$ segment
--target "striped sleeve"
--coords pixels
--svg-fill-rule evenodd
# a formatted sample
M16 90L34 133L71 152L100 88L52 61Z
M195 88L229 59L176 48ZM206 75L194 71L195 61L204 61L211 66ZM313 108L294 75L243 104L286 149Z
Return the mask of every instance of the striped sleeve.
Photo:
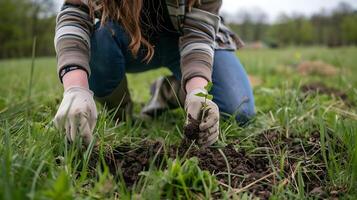
M182 76L182 84L184 87L188 80L194 77L202 77L209 81L212 81L212 69L214 53L215 38L217 34L220 21L218 13L222 3L222 0L201 0L200 4L194 6L191 10L186 13L182 30L183 34L180 39L181 66Z
M54 42L56 52L57 56L57 72L59 73L61 69L69 65L76 65L80 66L86 70L90 74L89 60L90 58L90 39L91 33L93 29L93 22L89 14L88 8L84 5L76 5L65 3L60 11L57 16L56 23L56 28Z

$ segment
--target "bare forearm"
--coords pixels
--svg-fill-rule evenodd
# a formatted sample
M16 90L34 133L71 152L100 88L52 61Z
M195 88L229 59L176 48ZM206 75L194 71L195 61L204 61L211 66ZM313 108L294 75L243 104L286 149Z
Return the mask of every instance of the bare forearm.
M64 75L63 79L63 85L65 90L73 86L79 86L88 89L89 87L87 73L83 70L73 70L75 71L71 71Z
M201 88L202 89L206 86L208 82L205 78L199 77L195 77L193 78L192 78L186 82L185 88L187 93L189 94L192 90Z

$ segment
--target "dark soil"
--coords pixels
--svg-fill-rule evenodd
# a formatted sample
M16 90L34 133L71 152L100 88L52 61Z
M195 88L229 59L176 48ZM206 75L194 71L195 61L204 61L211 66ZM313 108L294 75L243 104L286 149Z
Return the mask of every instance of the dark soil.
M300 138L290 137L288 138L280 136L280 133L276 132L266 132L261 135L257 145L260 147L265 147L265 150L260 150L255 153L263 153L271 155L271 159L273 164L276 168L276 170L279 170L280 160L276 156L277 152L287 152L288 155L284 161L284 170L278 173L284 174L285 179L291 181L294 177L296 180L297 174L297 166L300 161L300 170L304 168L309 170L302 173L304 180L305 191L312 191L315 187L322 186L323 182L326 177L326 167L323 163L323 159L320 152L320 133L317 131L313 131L308 138ZM271 180L275 183L275 180Z
M306 93L307 94L324 94L329 96L333 96L340 99L345 102L345 104L349 106L353 106L353 102L349 100L348 96L346 93L335 88L329 87L322 83L316 82L317 83L312 83L304 85L301 88L302 92Z
M146 141L137 146L123 145L119 146L112 150L105 153L105 161L111 173L117 176L122 176L125 182L128 186L132 186L139 178L139 173L148 169L150 165L153 158L158 154L158 161L154 164L159 165L161 160L164 153L162 149L164 143L157 141ZM98 159L98 153L93 153L93 159L95 163Z
M199 148L193 145L187 153L189 144L184 142L179 146L175 146L163 147L163 143L158 141L146 141L136 146L126 145L124 144L105 154L105 161L109 168L111 173L115 175L121 175L128 186L131 186L140 178L139 173L148 169L152 163L157 167L165 169L164 155L173 158L185 156L189 157L198 157L200 169L207 170L216 176L218 181L223 185L227 185L231 181L231 187L236 188L241 188L253 183L246 190L263 199L267 199L271 194L273 187L280 184L289 184L296 181L297 177L297 167L300 162L300 169L305 168L304 172L301 172L305 183L305 191L318 198L322 198L328 194L325 188L324 181L326 177L326 169L320 151L320 136L319 132L315 131L306 138L286 138L280 133L273 131L268 131L261 134L256 139L256 148L248 151L243 148L239 148L240 142L238 141L220 149L216 148ZM283 171L280 171L280 159L279 152L287 152L287 156L284 161L284 166ZM222 154L224 154L228 162L228 166ZM94 153L94 161L98 155ZM228 171L230 171L231 176L228 176ZM155 162L151 162L155 156Z
M198 140L199 134L199 128L200 120L198 120L194 119L189 113L188 118L188 124L184 126L184 127L183 131L186 138L190 140Z
M146 141L135 147L128 145L123 145L119 146L112 151L105 154L105 161L108 166L111 173L115 175L122 176L128 186L132 186L139 178L139 173L148 169L154 157L156 158L155 163L156 166L160 166L163 160L165 154L172 158L187 156L187 158L196 157L199 159L199 165L201 169L210 171L211 173L216 175L218 180L223 183L227 184L229 183L227 174L228 168L226 161L220 152L218 148L198 148L193 145L188 153L187 150L191 144L184 143L179 146L172 146L164 150L162 142L156 141ZM243 150L237 151L232 143L221 149L223 154L225 155L229 164L230 173L240 175L238 176L231 175L231 187L236 188L241 187L265 175L269 171L269 164L266 158L251 157ZM255 186L251 188L251 192L272 189L270 187ZM98 154L94 152L92 160L96 160L92 164L96 163L98 159Z
M268 174L271 172L268 159L260 157L254 157L249 155L242 149L237 151L233 144L231 144L221 149L221 153L218 148L196 149L192 150L188 155L190 157L197 157L199 160L199 165L201 169L210 171L211 173L216 175L218 181L225 184L229 185L229 180L228 171L231 174L230 179L232 188L239 188L243 187ZM248 190L263 199L267 199L271 195L271 191L272 187L268 184L266 185L261 183L253 186ZM228 162L227 164L222 153L224 154Z

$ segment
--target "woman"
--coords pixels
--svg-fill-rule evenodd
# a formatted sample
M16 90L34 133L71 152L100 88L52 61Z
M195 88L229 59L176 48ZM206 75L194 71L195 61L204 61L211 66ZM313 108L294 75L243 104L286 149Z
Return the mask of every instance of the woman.
M54 120L56 126L65 131L68 139L73 142L77 135L81 136L86 144L90 144L97 117L97 112L93 97L111 109L117 109L117 117L122 118L124 113L130 114L131 101L127 86L125 72L139 72L164 66L172 70L173 76L165 79L161 78L153 84L152 91L153 96L150 102L143 110L142 114L152 116L178 104L173 94L179 94L184 105L187 115L197 119L200 114L204 101L208 106L209 110L205 115L199 126L200 131L198 143L205 146L209 146L218 140L219 132L219 117L221 112L234 115L239 123L246 123L254 114L254 101L252 91L245 72L234 52L241 43L239 39L223 25L218 14L223 0L105 0L99 1L77 0L66 0L57 18L55 45L58 62L58 73L64 87L64 95ZM207 93L204 88L210 80L214 84L211 92L214 97L213 101L197 96L198 93Z

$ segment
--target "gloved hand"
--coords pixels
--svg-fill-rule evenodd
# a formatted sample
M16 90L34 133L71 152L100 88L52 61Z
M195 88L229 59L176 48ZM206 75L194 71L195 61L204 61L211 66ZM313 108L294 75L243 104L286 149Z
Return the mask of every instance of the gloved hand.
M54 123L57 128L61 130L65 130L67 138L69 141L73 142L78 134L82 137L85 145L89 145L93 137L92 133L95 127L97 118L97 111L95 103L93 97L93 92L87 89L80 87L71 87L64 91L63 99L59 107L56 115L54 119Z
M190 92L186 97L185 105L185 109L187 114L186 119L186 126L189 122L189 115L194 119L200 121L199 127L198 144L206 147L211 145L217 141L219 136L219 109L217 105L212 101L203 97L196 96L199 93L203 93L207 94L207 91L201 89L197 89ZM205 103L207 106L205 113L202 108ZM202 112L204 115L202 118Z

